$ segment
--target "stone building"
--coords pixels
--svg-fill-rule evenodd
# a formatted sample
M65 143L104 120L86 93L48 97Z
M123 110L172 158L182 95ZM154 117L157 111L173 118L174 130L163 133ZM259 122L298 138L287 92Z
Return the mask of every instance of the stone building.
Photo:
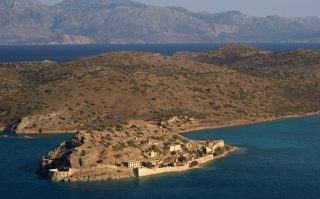
M126 166L129 168L141 168L142 166L141 162L139 161L129 161L131 162L126 162L125 165Z
M178 145L174 145L170 146L169 150L171 151L169 152L177 151L181 151L181 145L180 144Z

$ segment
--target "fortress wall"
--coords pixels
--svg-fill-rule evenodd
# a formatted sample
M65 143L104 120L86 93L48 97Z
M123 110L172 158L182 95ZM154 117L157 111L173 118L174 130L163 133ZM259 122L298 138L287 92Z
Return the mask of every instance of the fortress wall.
M223 140L221 140L217 142L213 147L215 150L220 147L221 147L221 148L225 146L225 144Z
M146 168L141 168L137 169L137 177L139 177L153 175L164 173L177 172L185 171L189 169L189 165L188 164L184 166L169 167L157 168L152 169Z
M199 164L200 165L205 163L209 161L214 159L215 157L211 154L212 155L208 155L194 160L195 162L196 160Z
M56 181L63 181L70 177L72 175L78 172L80 170L76 169L69 169L69 171L58 171L58 169L52 169L50 170L49 171L48 176L51 180Z
M66 180L68 181L75 182L82 181L80 182L97 181L103 181L114 180L119 179L137 177L134 173L133 169L125 168L118 168L116 169L108 167L102 167L98 168L96 167L92 167L94 168L82 169L77 173L71 176Z

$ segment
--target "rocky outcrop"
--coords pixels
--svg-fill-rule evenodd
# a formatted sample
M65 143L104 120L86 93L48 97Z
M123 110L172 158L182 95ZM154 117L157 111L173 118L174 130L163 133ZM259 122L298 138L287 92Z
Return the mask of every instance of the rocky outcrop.
M76 131L70 123L63 126L59 125L61 119L64 115L63 112L51 112L53 113L32 115L23 117L17 124L15 130L18 133L57 133L72 132Z

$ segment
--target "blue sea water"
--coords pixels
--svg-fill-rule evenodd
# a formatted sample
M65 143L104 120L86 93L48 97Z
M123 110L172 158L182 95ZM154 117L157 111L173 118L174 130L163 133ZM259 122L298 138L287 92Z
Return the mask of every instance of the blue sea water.
M109 44L103 45L37 45L0 45L0 62L34 61L41 61L45 60L58 61L64 61L76 59L81 57L94 55L105 52L114 51L124 50L135 51L144 51L160 53L164 55L171 55L178 51L201 51L219 47L224 44L210 44L206 43L204 44L144 44L108 45ZM256 43L258 44L251 44L266 50L275 51L283 51L295 49L303 48L320 49L320 43L275 43L277 44L269 43Z
M228 198L237 199L314 199L320 198L320 115L302 118L282 120L264 123L212 130L197 131L186 133L185 136L194 139L223 139L230 144L239 147L239 151L231 154L224 158L207 164L202 168L181 173L167 174L137 179L92 183L56 183L47 181L38 177L35 172L39 158L49 150L55 147L63 140L69 135L43 135L33 136L33 139L26 139L21 136L17 137L0 138L0 197L5 199L36 198L53 199L57 198L80 199L84 198L97 199L103 198L110 199L123 199L154 198L169 199L173 198L190 199L198 198L205 199L224 199Z

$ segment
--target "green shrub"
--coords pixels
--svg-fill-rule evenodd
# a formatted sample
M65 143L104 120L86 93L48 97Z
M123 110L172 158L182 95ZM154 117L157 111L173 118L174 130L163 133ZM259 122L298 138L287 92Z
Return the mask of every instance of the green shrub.
M196 161L192 161L190 165L190 167L194 167L198 165L199 163Z
M145 167L149 168L153 168L154 167L152 163L150 162L146 162L145 165Z
M223 147L219 147L215 150L214 155L214 156L218 156L223 154L223 152L224 154L226 149Z
M181 156L178 158L179 162L183 163L188 161L188 160L185 156Z

